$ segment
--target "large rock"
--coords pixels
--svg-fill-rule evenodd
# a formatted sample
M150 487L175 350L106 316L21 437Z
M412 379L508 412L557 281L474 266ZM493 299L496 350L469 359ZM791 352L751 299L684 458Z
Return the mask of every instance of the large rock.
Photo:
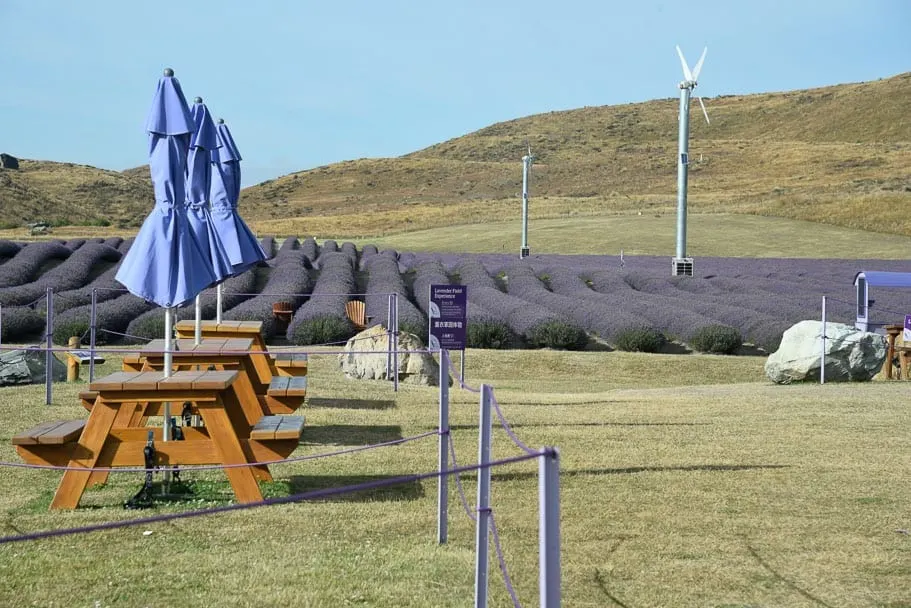
M860 331L851 326L838 323L826 323L825 381L868 381L879 372L886 358L886 338L876 333ZM779 349L767 358L764 371L772 381L781 384L802 381L819 381L822 344L821 335L822 325L820 321L806 320L798 323L784 332Z
M4 153L0 153L0 167L8 169L19 169L19 164L18 159L8 154Z
M41 351L21 350L14 350L0 354L0 386L40 383L45 383L45 353ZM66 365L52 355L52 381L66 381Z
M392 375L387 375L387 355L389 344L388 330L379 324L357 334L346 343L343 354L338 355L340 366L347 377L355 379L367 379L390 380ZM400 352L404 351L423 351L425 347L419 338L412 333L398 332L398 373L400 382L435 386L439 384L439 365L428 352Z

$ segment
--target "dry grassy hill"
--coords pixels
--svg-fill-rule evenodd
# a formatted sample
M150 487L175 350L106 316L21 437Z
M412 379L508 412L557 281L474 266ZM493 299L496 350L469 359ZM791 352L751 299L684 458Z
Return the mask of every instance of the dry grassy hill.
M261 233L296 233L343 237L373 236L406 230L513 217L521 184L521 159L526 138L538 160L532 175L532 217L672 212L675 206L677 98L642 103L552 112L500 123L398 158L348 161L299 172L244 189L243 214ZM691 114L690 212L695 213L745 213L786 217L911 236L911 222L904 210L911 201L911 81L910 73L876 81L792 92L720 97L705 100L713 123L706 126L699 111ZM24 161L21 171L0 170L0 200L16 203L2 206L0 223L24 222L43 212L43 219L72 218L82 222L105 216L120 225L136 225L146 214L151 193L145 166L119 173L56 163Z

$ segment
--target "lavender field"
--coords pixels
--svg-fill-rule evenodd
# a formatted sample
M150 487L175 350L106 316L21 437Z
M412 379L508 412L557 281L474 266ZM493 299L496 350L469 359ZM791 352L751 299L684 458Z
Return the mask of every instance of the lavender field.
M225 319L262 319L268 339L285 339L296 344L316 344L342 341L356 332L343 313L347 299L364 299L371 324L386 323L388 294L398 293L400 327L421 336L425 335L428 285L442 281L468 285L470 326L500 328L511 337L499 346L541 347L540 328L554 325L586 336L594 344L611 345L629 329L650 328L685 346L702 328L719 325L739 331L743 341L769 352L777 348L783 331L800 320L820 318L822 296L828 296L828 320L850 323L854 320L853 277L861 270L911 271L911 262L901 260L698 258L695 277L670 277L670 257L571 255L536 255L521 261L511 254L410 253L326 240L319 244L312 238L278 240L267 236L262 244L273 257L267 263L225 283ZM0 240L0 298L3 342L26 342L41 339L45 326L47 286L54 290L54 341L63 344L70 335L87 335L92 293L97 299L97 335L100 343L134 342L162 335L163 311L124 291L112 278L130 243L117 238L27 243ZM911 291L882 289L872 294L871 319L877 322L899 322L911 308ZM295 312L288 328L280 326L271 315L273 302L288 301ZM214 288L203 293L203 315L214 317ZM178 310L178 318L192 317L192 306Z

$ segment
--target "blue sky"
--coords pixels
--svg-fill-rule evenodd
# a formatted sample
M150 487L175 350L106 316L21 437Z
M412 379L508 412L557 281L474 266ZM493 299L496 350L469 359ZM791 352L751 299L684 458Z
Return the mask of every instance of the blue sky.
M189 100L202 95L214 116L226 118L244 158L244 185L341 160L399 155L506 120L553 110L624 103L676 96L681 72L674 45L680 44L692 66L704 46L710 47L697 90L704 96L785 90L876 79L911 70L911 1L895 0L622 2L603 0L370 1L250 0L125 2L121 0L0 0L0 150L19 157L77 163L119 170L146 163L145 117L162 68L172 66Z

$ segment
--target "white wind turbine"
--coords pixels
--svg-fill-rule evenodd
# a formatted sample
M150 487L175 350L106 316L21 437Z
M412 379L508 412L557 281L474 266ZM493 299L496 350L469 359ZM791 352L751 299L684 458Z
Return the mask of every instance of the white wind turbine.
M691 96L697 82L707 51L706 47L694 68L691 72L678 44L676 48L683 70L684 80L679 83L680 96L678 149L678 177L676 255L673 261L673 272L674 276L693 274L693 259L686 257L687 188L688 164L689 108ZM696 95L708 125L710 122L702 98Z
M531 168L535 158L531 153L530 146L526 139L527 154L522 157L523 165L522 211L522 239L520 251L520 260L528 257L530 253L528 242L528 180Z

